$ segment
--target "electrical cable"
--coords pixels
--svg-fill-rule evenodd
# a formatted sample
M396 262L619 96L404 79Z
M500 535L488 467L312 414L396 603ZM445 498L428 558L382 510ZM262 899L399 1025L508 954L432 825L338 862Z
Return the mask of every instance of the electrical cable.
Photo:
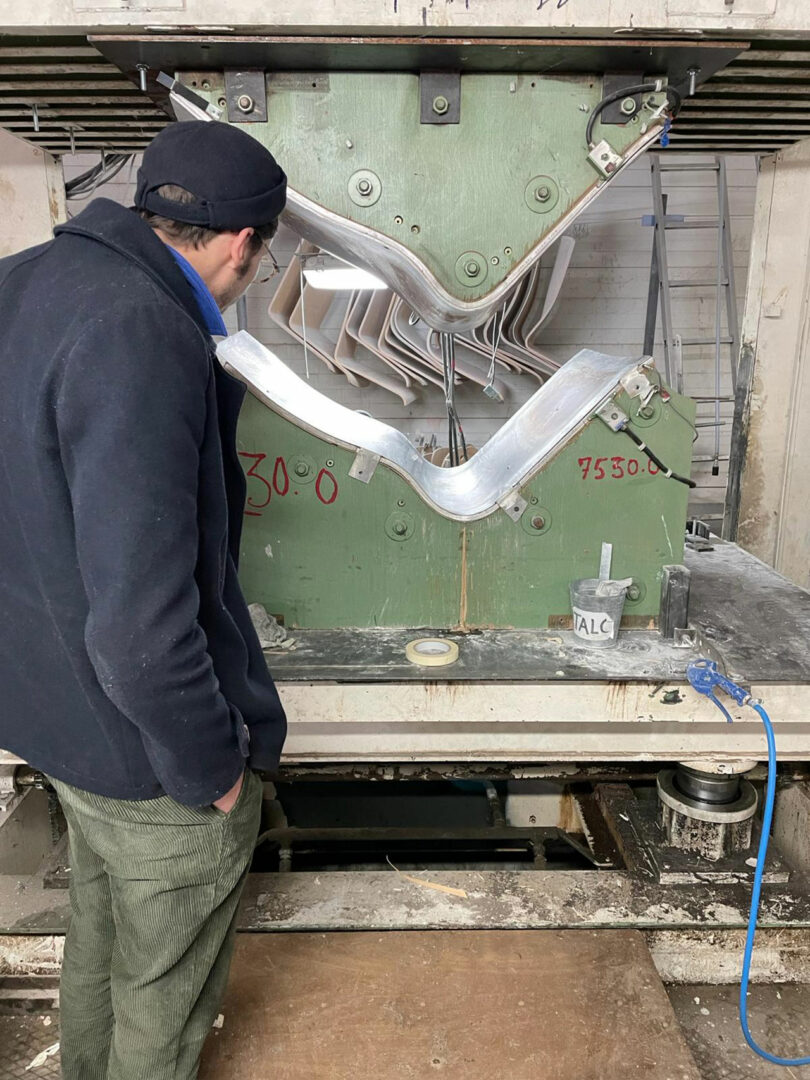
M694 488L697 486L695 481L676 473L664 464L647 445L644 441L637 436L630 428L626 426L621 429L662 473L666 477L677 481L685 485L690 488Z
M114 178L135 155L129 154L111 154L103 157L101 161L92 168L65 184L66 197L70 200L82 200L90 197L98 187Z
M716 662L701 660L689 664L687 674L691 685L699 692L710 698L724 714L728 722L732 722L732 717L713 693L714 686L721 686L740 704L749 706L759 715L765 729L768 754L768 771L761 832L754 875L742 969L739 998L739 1013L741 1029L747 1044L757 1055L774 1064L789 1067L810 1064L810 1056L787 1058L774 1055L760 1047L751 1034L748 1019L747 1002L751 967L761 896L761 890L767 855L775 798L777 762L775 737L771 720L763 706L752 698L745 690L718 673Z
M590 151L593 147L593 129L597 118L606 107L627 97L631 97L637 94L656 92L660 90L659 84L652 82L623 88L614 92L601 100L591 113L587 123L585 137L587 146ZM680 109L682 101L681 94L671 86L666 86L665 90L670 107L671 116L676 116Z

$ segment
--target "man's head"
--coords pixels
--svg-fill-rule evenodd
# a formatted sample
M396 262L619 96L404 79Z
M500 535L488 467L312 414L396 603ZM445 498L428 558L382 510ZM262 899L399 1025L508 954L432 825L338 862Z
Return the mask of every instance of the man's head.
M163 241L181 252L201 275L222 311L239 298L254 278L261 259L277 229L277 220L286 200L286 176L267 149L240 129L216 122L190 121L167 126L146 149L138 176L135 204L141 215Z

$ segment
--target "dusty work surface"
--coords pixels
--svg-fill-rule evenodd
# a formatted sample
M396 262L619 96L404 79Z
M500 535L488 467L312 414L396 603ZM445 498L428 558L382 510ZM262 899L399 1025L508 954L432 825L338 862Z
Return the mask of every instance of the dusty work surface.
M678 1020L704 1080L810 1080L810 1066L781 1067L763 1060L749 1049L741 1032L738 1013L738 985L669 987L669 995ZM810 985L758 985L751 988L749 994L749 1020L753 1036L763 1048L772 1054L793 1058L810 1055Z
M517 1080L604 1080L607 1076L651 1080L701 1080L641 934L630 931L432 932L240 935L223 1010L224 1027L209 1037L199 1080L257 1080L272 1075L273 1080L416 1080L436 1076L456 1080L494 1076Z
M268 651L267 659L277 681L554 681L558 680L684 682L687 663L701 655L720 660L728 674L749 682L810 683L810 656L805 645L810 638L810 594L735 545L717 541L706 551L687 550L685 561L692 573L689 621L699 634L694 647L684 649L662 640L657 631L631 630L622 632L617 649L595 650L579 643L570 630L485 630L466 633L438 632L459 644L459 661L441 668L419 667L405 659L407 642L430 631L378 629L290 630L296 642L292 649Z

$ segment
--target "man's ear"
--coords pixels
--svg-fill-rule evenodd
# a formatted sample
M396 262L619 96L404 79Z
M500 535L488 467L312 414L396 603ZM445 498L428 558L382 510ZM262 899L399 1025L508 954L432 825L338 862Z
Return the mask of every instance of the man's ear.
M246 227L238 232L231 234L232 238L230 249L230 259L234 268L241 270L249 260L253 253L253 249L251 239L254 232L254 228Z

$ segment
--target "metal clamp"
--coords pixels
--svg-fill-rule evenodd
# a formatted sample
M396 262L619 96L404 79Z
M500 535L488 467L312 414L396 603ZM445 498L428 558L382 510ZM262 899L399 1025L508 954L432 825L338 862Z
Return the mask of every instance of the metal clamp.
M359 450L349 471L349 476L364 483L369 483L381 459L379 455L374 454L366 450Z
M527 500L520 495L518 489L514 489L507 493L498 500L498 504L513 521L518 522L521 518L528 505Z
M587 159L604 178L608 179L617 172L624 162L624 158L613 149L607 141L602 140L589 152Z

